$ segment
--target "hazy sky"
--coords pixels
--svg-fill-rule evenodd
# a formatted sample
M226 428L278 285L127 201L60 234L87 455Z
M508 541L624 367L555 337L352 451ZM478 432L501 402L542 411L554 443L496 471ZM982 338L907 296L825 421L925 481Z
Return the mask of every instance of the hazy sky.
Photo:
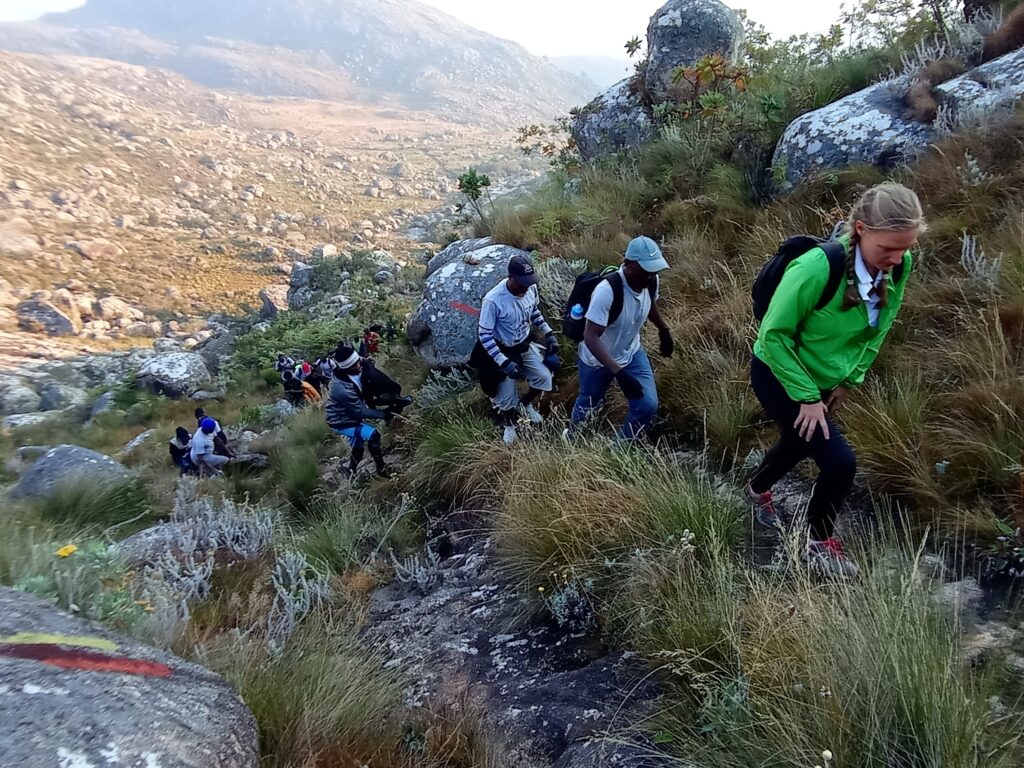
M519 42L534 54L545 55L588 54L624 57L623 44L634 35L643 37L649 17L664 3L660 0L420 0L443 10L484 31ZM781 37L799 33L824 31L837 17L841 0L727 0L726 4L747 9L751 17L765 25L774 36ZM29 19L48 11L65 10L82 4L82 0L0 0L0 20ZM260 0L253 0L254 8Z

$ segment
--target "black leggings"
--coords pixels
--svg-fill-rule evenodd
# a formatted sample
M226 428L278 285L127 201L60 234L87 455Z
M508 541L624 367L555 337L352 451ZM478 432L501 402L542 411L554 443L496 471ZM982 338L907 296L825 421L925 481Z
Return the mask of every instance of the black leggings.
M799 414L800 404L792 400L769 367L755 356L751 366L751 384L754 392L770 418L779 425L781 432L779 440L768 452L750 482L752 491L759 493L767 491L802 460L811 457L820 469L807 510L811 538L819 541L832 537L836 517L852 486L856 470L856 458L848 442L832 418L827 416L830 438L826 440L821 430L817 429L809 442L800 437L793 425ZM828 398L828 393L823 393L823 400Z
M385 464L382 445L381 436L379 431L375 430L373 434L368 441L364 441L357 437L351 449L349 471L354 474L359 464L364 456L364 446L369 448L370 454L374 461L378 473L384 470Z

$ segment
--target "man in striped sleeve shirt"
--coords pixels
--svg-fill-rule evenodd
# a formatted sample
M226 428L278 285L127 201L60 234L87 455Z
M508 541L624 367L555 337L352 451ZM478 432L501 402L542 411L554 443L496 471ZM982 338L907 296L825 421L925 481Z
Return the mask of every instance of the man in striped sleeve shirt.
M515 255L508 264L508 277L489 291L483 299L478 330L479 341L472 362L479 370L482 389L491 399L499 425L504 427L503 440L508 446L516 440L516 423L520 409L533 424L540 424L544 419L532 404L538 396L553 389L553 371L560 364L556 336L540 311L537 278L532 262L526 255ZM536 327L544 336L544 346L532 342L532 331ZM518 380L526 380L530 390L520 398Z

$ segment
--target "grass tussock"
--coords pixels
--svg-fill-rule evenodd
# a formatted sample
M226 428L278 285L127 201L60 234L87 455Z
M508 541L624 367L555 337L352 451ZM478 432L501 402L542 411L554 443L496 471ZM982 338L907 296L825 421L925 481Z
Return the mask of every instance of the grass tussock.
M136 480L117 482L102 481L86 477L75 477L70 481L56 483L47 498L32 502L32 507L40 519L51 524L75 530L102 528L143 518L149 514L148 496L144 485Z

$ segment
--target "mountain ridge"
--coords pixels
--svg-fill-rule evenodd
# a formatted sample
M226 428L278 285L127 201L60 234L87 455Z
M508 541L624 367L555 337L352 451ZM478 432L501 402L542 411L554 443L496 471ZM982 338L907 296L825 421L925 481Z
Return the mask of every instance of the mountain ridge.
M462 122L520 122L555 116L588 99L597 89L593 83L527 51L518 44L483 33L432 7L407 0L268 0L258 13L241 0L184 0L171 6L132 3L125 0L92 0L85 6L65 13L48 14L36 22L20 22L0 25L0 48L31 53L87 55L171 69L210 87L242 90L256 95L360 100L375 104L393 98L412 108L446 112Z

